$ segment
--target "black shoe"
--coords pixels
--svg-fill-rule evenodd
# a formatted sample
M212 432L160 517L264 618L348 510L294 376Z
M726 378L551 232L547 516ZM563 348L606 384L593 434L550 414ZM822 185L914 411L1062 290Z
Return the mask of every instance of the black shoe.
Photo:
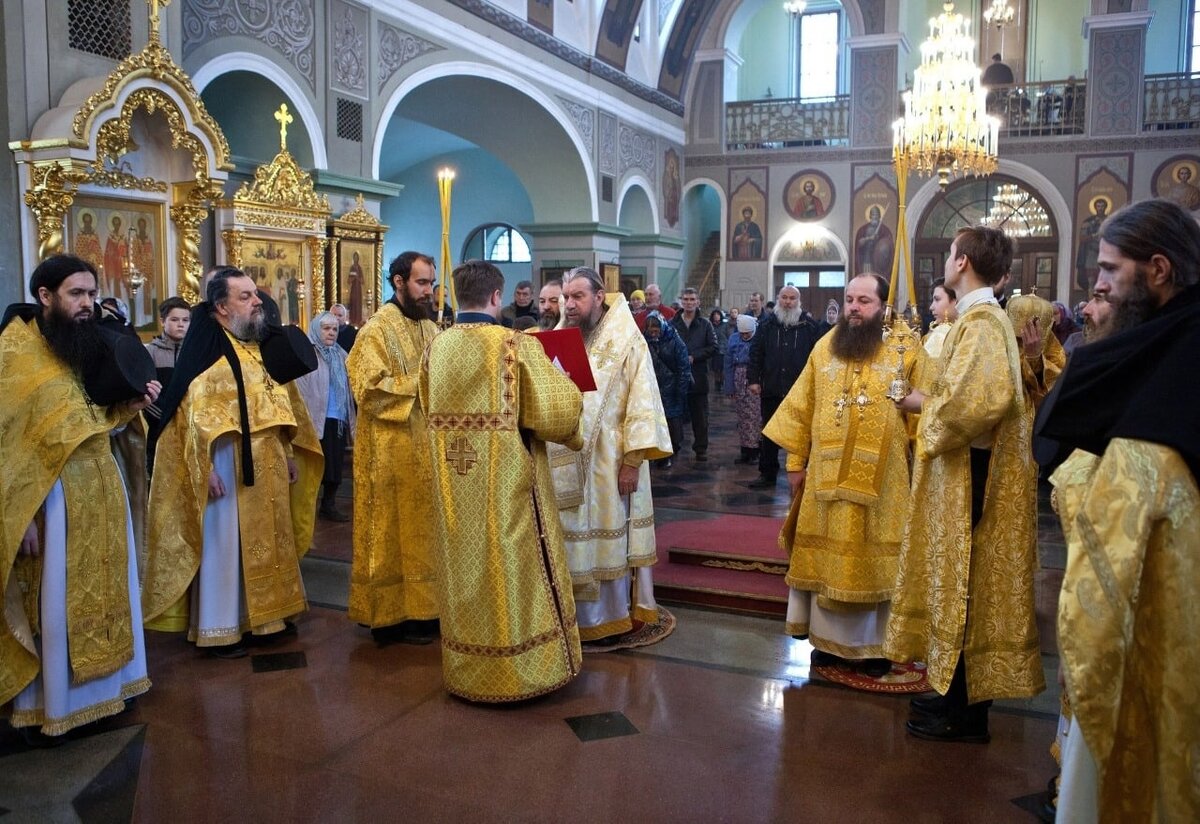
M968 711L953 716L935 717L909 720L906 725L907 731L914 736L923 740L965 743L988 743L990 739L986 716Z
M948 711L947 697L937 694L930 696L914 698L910 700L910 708L914 715L922 717L941 717L946 715Z
M673 458L665 458L661 460L659 465L662 470L671 469L673 465Z
M323 519L339 523L345 523L351 520L350 516L338 510L332 506L322 506L319 511L319 516Z
M244 636L243 643L248 646L267 646L297 635L299 630L294 622L284 620L284 629L272 633L262 634L257 634L249 633Z
M795 634L791 636L794 640L805 641L809 639L809 635L807 633L803 634Z
M777 479L773 477L763 476L760 475L758 478L748 484L748 487L752 489L772 489L776 487L777 483Z
M708 458L706 453L702 452L698 452L695 456L695 462L707 462Z
M413 645L425 645L432 644L438 637L440 633L440 623L438 619L416 620L406 621L401 624L402 632L400 642Z
M892 663L890 660L881 658L872 658L863 660L858 662L858 669L864 675L871 678L877 679L887 675L892 671Z
M845 659L830 653L825 652L821 650L814 649L810 659L811 665L815 667L820 666L835 666L839 664L845 663Z
M370 632L374 641L381 646L404 641L404 624L397 624L385 626L371 628Z
M238 659L246 657L248 653L243 643L239 642L229 645L205 648L209 657L227 660Z
M29 748L45 749L57 747L67 742L67 738L65 735L51 736L45 734L35 727L30 726L18 728L24 742Z

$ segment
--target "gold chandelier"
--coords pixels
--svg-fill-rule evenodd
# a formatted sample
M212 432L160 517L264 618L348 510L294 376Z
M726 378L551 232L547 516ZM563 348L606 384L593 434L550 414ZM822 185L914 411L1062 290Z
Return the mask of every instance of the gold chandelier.
M1015 9L1008 4L1007 0L992 0L990 6L983 11L982 15L985 23L989 25L993 24L1002 29L1005 25L1013 22L1015 15Z
M973 60L975 42L969 35L969 21L954 11L954 3L945 3L943 13L930 21L930 37L921 44L921 65L915 70L913 88L904 94L905 114L893 123L893 157L898 171L910 169L922 175L936 174L943 191L952 179L963 175L982 176L996 171L999 120L986 113L985 92L980 83L981 72Z

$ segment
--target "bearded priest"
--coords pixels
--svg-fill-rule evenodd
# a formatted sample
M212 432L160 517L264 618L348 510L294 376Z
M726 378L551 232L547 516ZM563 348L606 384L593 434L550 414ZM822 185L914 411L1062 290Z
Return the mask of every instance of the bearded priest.
M851 279L846 288L844 312L832 332L818 341L802 373L765 428L764 435L787 450L787 472L794 500L778 542L789 553L787 634L812 640L814 665L829 665L848 659L869 676L880 677L891 669L881 650L896 578L910 482L906 419L887 397L891 382L898 377L910 380L921 353L919 343L902 348L884 344L883 312L890 286L879 274L862 274Z

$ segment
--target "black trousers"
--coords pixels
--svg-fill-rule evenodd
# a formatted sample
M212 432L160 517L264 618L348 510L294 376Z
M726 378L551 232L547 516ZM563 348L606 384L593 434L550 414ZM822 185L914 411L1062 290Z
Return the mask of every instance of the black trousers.
M709 405L707 391L700 393L688 393L688 403L694 442L693 449L696 455L706 454L708 450L708 425Z
M991 450L971 448L970 453L971 488L971 519L972 531L977 526L982 517L991 455ZM981 715L985 721L988 708L993 703L989 700L969 705L965 668L965 652L960 654L952 680L946 695L948 710L950 714L969 712Z
M331 418L326 418L321 444L325 460L322 482L327 488L331 486L335 489L342 482L344 457L345 452L347 424Z
M779 458L780 446L764 435L762 435L759 454L759 471L762 476L772 479L777 478L779 470ZM761 412L761 421L764 429L783 401L783 397L760 396Z
M681 446L683 437L683 417L669 417L667 421L673 452L675 457L679 456Z

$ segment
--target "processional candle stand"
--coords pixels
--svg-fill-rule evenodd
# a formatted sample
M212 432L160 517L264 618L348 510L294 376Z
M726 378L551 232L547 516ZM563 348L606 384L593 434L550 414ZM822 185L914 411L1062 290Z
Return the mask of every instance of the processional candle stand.
M129 291L130 297L129 310L130 314L129 323L135 330L137 326L137 299L138 293L145 283L145 275L137 268L133 258L133 246L135 238L134 230L130 228L127 233L127 239L125 253L122 263L122 279Z
M954 3L944 3L942 14L929 20L930 36L921 45L922 64L914 71L913 88L904 93L905 114L893 123L893 165L896 173L898 200L897 250L893 260L888 306L885 311L884 341L897 356L896 372L887 396L897 402L909 394L911 387L904 374L904 353L920 344L920 315L914 303L916 293L909 253L906 219L906 185L910 170L923 177L936 173L943 194L951 179L965 175L987 176L996 170L999 120L987 114L980 68L974 63L975 43L969 34L970 22L954 10ZM906 270L907 306L904 312L897 312L899 273L902 262Z
M451 272L450 226L452 190L456 172L448 167L444 167L437 172L442 227L440 260L439 264L440 274L436 298L438 303L436 324L443 330L452 324L454 313L458 309ZM444 317L445 301L445 285L448 281L450 285L450 299L451 313L450 317Z

